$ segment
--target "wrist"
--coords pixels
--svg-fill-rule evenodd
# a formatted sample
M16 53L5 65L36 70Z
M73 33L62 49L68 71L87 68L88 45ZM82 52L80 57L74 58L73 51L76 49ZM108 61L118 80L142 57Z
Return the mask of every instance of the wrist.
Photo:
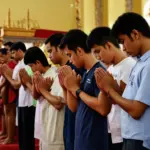
M115 90L113 88L109 88L107 92L107 95L110 96L111 96L111 92Z
M75 94L76 94L77 99L80 99L80 93L83 91L80 89L81 88L77 89Z

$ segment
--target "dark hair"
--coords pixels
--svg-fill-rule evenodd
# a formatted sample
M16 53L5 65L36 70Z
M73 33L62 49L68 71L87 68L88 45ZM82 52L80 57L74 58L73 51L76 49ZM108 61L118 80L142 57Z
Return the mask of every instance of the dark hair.
M61 33L57 33L52 35L45 41L45 45L46 44L50 43L51 46L58 47L59 46L61 41L64 36L65 35Z
M76 52L77 47L83 48L86 53L87 53L91 52L89 48L88 50L87 44L86 46L87 35L82 31L78 29L73 29L71 30L67 33L66 34L63 38L60 45L60 49L61 48L63 49L66 45L68 48L68 49L73 51Z
M13 44L13 42L9 42L11 41L4 43L4 46L9 46L10 48Z
M0 52L2 55L7 55L8 49L4 48L2 48L1 47Z
M11 51L12 50L18 51L19 49L23 51L24 52L26 52L26 47L24 43L20 42L18 42L14 43L11 47Z
M121 34L125 34L129 36L130 38L130 35L133 29L137 30L144 36L149 38L150 36L150 29L148 24L144 18L140 15L136 13L130 12L126 13L122 14L124 15L119 16L115 23L114 24L112 28L112 30L111 34L117 38Z
M47 59L44 53L40 48L36 47L33 47L29 48L25 54L24 58L24 62L26 65L34 63L35 64L37 60L41 62L42 65L46 67L47 66L49 66Z
M87 40L87 45L90 50L96 43L96 45L100 45L104 46L108 41L112 43L118 48L119 48L119 44L117 40L117 38L116 40L114 36L113 38L110 34L110 30L111 31L109 27L98 27L94 29L93 29L90 34Z

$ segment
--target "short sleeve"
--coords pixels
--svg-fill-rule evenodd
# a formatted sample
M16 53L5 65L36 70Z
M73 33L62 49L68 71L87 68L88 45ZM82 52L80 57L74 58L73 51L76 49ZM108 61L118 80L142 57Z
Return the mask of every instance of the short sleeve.
M12 79L16 80L20 80L19 73L20 69L25 68L25 64L24 64L23 60L19 62L15 67L13 71Z
M137 100L149 106L150 106L150 92L149 88L150 84L150 78L149 80L150 76L150 65L146 65L148 66L145 66L143 70L142 69L141 73L138 78L139 82L139 87L137 93L135 97L135 100Z
M16 66L13 71L12 78L12 79L17 80L19 80L19 73L18 66Z

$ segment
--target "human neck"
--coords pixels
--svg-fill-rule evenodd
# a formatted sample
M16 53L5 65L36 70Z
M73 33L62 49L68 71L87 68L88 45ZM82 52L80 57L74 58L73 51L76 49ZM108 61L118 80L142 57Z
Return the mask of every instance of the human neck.
M67 65L65 64L69 61L69 57L67 56L62 56L61 63L60 61L60 66L62 66Z
M45 73L50 67L51 66L45 66L47 67L43 66L42 65L41 72L41 73Z
M97 61L97 59L91 54L93 53L86 53L84 57L84 67L86 70L90 70Z
M23 52L20 56L19 60L18 61L18 62L22 60L24 58L24 54Z
M142 40L142 44L140 52L140 56L144 55L146 52L150 50L150 38L145 38Z
M119 49L116 53L115 57L114 58L113 65L116 65L126 58L127 58L126 54L124 53L120 50Z

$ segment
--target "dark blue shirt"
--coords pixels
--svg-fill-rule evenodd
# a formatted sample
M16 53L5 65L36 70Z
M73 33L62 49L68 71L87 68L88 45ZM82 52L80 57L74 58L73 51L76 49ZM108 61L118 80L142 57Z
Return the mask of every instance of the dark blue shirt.
M75 119L76 113L72 112L71 111L66 104L65 108L65 112L64 125L64 132L63 130L64 140L65 150L74 150L74 146L75 134ZM76 71L76 73L81 75L82 76L84 72L84 69L80 69L80 70L76 68L73 64L68 61L66 64L67 65L71 67L72 69Z
M79 104L76 115L75 130L75 150L107 150L108 148L108 135L107 122L107 118L102 116L97 112L91 108L86 105L82 100L79 100ZM100 91L96 84L94 73L95 69L102 66L98 61L88 72L84 74L81 83L81 87L80 85L81 90L91 96L98 97L98 95Z

